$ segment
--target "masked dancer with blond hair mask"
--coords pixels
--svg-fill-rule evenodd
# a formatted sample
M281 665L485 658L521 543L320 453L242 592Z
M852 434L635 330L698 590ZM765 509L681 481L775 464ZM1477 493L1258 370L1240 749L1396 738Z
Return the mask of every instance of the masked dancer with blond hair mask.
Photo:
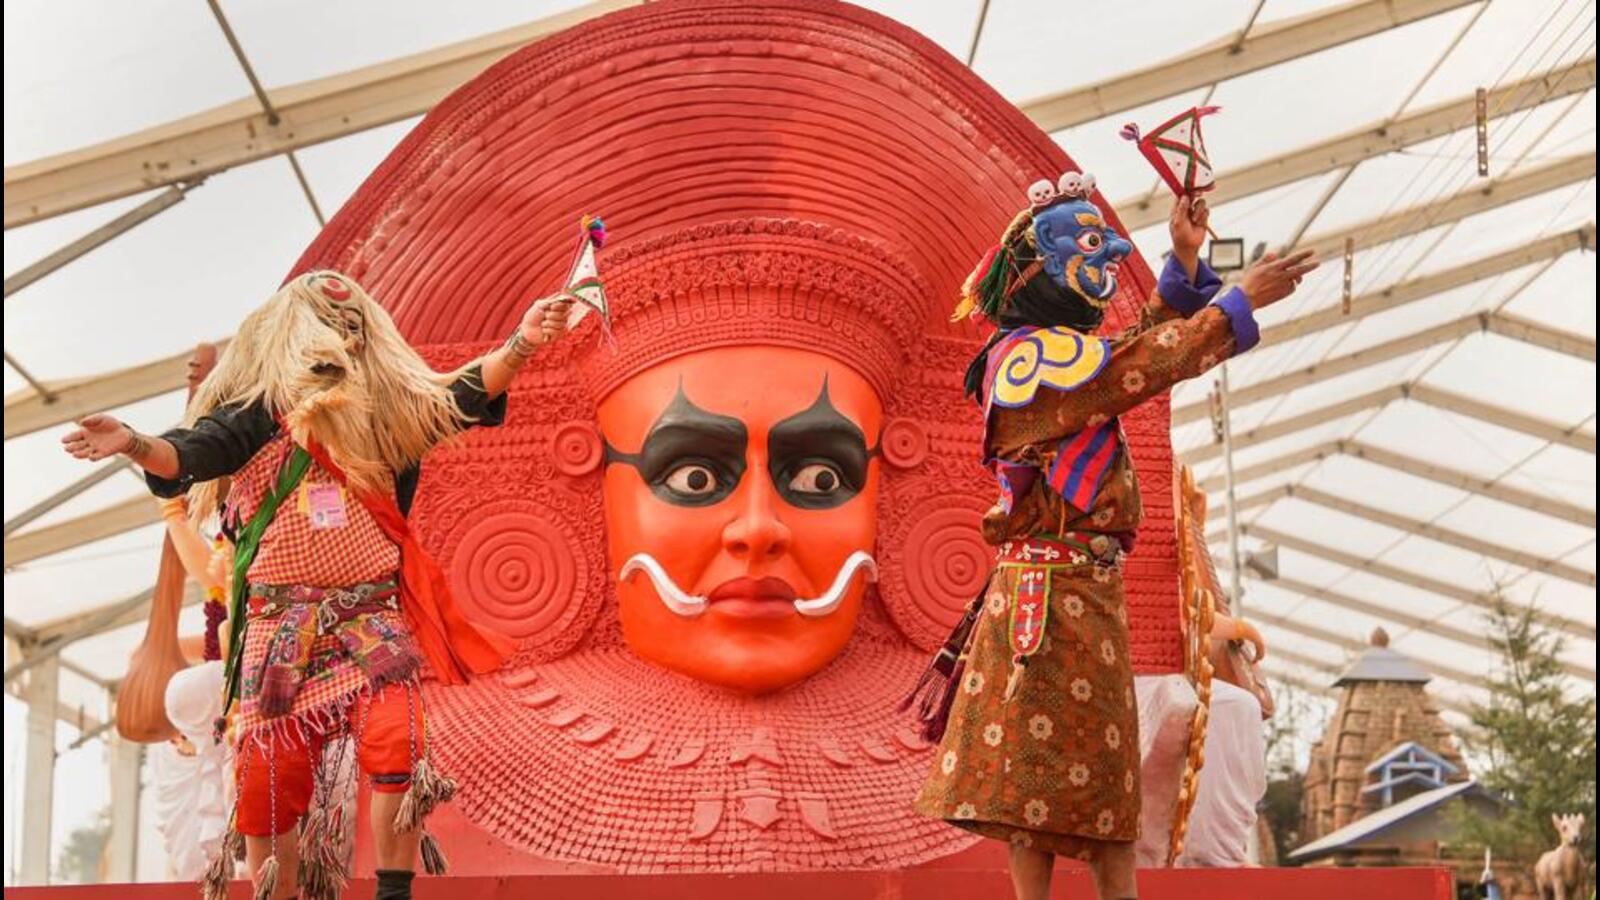
M444 859L422 822L432 808L452 796L455 784L432 768L418 679L424 665L446 685L497 669L511 645L471 624L455 609L442 574L411 533L404 517L416 488L420 461L429 449L474 425L498 425L505 417L507 388L520 366L565 331L571 300L563 295L534 302L504 346L451 373L437 373L404 341L387 312L344 274L321 271L295 277L246 319L189 407L185 427L150 437L109 416L91 415L62 440L69 454L93 461L122 453L143 468L152 491L163 498L187 493L192 514L200 518L217 509L220 478L231 479L221 517L235 547L223 709L231 709L238 792L231 826L202 883L207 898L224 898L236 856L244 854L258 899L338 897L344 887L351 831L340 786L357 782L337 775L357 765L373 786L372 813L379 900L408 899L418 850L429 873L442 872Z
M969 278L958 316L983 317L998 328L966 373L966 389L986 411L982 457L998 481L999 501L983 519L984 538L998 547L996 573L942 653L946 661L962 660L943 702L926 708L946 711L942 743L916 805L921 812L1009 844L1014 887L1020 900L1047 898L1055 855L1067 855L1088 862L1101 900L1136 898L1134 867L1140 808L1140 757L1122 566L1143 513L1134 468L1118 419L1138 405L1252 347L1259 339L1253 312L1289 295L1314 264L1308 253L1263 259L1229 291L1198 256L1209 218L1203 203L1179 199L1169 219L1173 250L1151 299L1132 328L1110 338L1096 334L1118 286L1118 267L1134 249L1093 201L1092 177L1068 172L1056 185L1042 180L1028 191L1029 202Z

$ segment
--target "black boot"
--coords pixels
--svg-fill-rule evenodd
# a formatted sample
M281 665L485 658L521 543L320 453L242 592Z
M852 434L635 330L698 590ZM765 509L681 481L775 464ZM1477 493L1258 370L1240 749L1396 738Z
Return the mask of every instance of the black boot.
M407 870L378 869L376 873L377 879L377 887L374 900L411 900L412 895L411 887L415 872Z

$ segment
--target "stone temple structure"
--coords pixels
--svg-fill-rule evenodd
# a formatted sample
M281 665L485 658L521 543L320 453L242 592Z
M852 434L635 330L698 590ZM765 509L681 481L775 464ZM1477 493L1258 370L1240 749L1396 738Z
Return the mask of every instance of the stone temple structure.
M1318 839L1414 794L1471 778L1455 737L1424 688L1431 677L1409 658L1389 647L1389 635L1379 627L1371 635L1371 644L1334 683L1343 693L1321 739L1314 745L1306 778L1302 834L1308 840Z

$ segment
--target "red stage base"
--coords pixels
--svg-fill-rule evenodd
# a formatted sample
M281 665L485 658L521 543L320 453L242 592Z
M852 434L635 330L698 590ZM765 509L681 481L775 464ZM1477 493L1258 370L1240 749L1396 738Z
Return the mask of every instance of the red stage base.
M414 892L418 900L746 900L815 900L820 896L833 900L982 900L1011 897L1009 880L1003 872L991 870L921 870L908 871L713 875L708 874L635 876L567 875L419 878ZM1450 871L1443 868L1320 869L1159 870L1140 873L1143 900L1265 900L1270 897L1304 900L1454 900ZM7 889L6 900L195 900L198 890L191 883ZM1094 895L1086 869L1061 866L1052 896L1058 900L1092 900ZM354 900L373 896L371 880L356 880L348 894ZM235 900L249 900L245 883L238 882L232 895Z

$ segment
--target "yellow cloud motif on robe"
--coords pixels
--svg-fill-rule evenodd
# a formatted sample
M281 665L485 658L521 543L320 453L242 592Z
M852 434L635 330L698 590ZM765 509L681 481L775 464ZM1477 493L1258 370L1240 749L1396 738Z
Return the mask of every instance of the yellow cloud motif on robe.
M1009 408L1025 407L1032 402L1040 386L1062 391L1071 391L1091 381L1104 367L1110 356L1110 344L1105 339L1084 335L1063 325L1030 330L1012 341L996 370L991 396L996 405Z

